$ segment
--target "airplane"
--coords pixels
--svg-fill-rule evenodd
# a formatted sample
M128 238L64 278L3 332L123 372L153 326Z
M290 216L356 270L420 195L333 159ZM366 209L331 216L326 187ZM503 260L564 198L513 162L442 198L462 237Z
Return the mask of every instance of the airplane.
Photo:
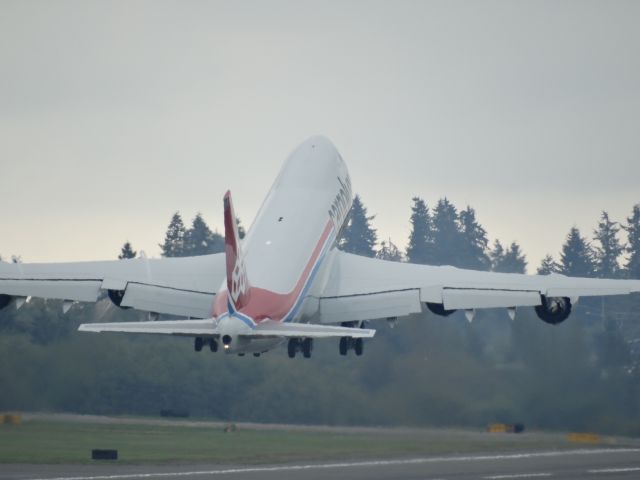
M533 307L539 319L554 326L566 320L580 297L640 293L640 281L566 277L560 274L540 275L508 274L386 261L342 252L335 244L347 222L352 200L352 186L345 162L329 139L315 135L298 146L284 163L244 239L240 240L230 191L223 197L225 253L193 257L62 263L0 263L0 309L13 304L19 309L31 296L62 300L65 313L76 302L95 302L106 296L119 308L147 311L155 319L162 314L181 318L169 320L81 324L78 329L83 332L110 332L167 335L192 337L196 352L206 347L215 352L221 347L225 353L258 356L286 342L288 357L310 357L315 339L338 338L339 354L363 355L363 341L376 333L366 322L383 319L391 322L425 312L445 317L461 309L471 322L477 309L505 308L513 320L518 307Z

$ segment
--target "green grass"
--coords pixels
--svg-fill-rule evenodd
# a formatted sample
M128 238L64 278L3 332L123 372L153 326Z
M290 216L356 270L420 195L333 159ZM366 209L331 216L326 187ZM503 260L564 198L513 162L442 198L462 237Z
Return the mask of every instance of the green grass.
M502 435L446 430L398 431L374 430L356 433L335 431L242 429L232 433L224 433L221 428L206 426L193 427L174 425L116 424L65 421L30 420L18 425L0 425L0 463L90 463L91 449L98 448L119 450L119 463L199 463L222 464L265 464L328 460L384 458L494 451L498 452L538 449L575 448L575 444L567 443L562 436L544 434Z

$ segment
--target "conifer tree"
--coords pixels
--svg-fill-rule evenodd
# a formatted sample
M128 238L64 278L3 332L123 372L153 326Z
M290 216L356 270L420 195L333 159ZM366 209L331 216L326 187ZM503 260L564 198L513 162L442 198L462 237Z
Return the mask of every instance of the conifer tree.
M186 232L184 238L184 252L186 256L195 256L221 252L224 251L224 240L222 236L210 230L200 213L197 213L192 222L192 226Z
M132 248L131 244L128 240L123 246L121 249L121 253L118 255L118 259L122 260L123 259L132 259L136 257L137 256L137 252Z
M462 237L462 242L460 256L462 260L460 266L466 268L481 270L488 270L490 267L490 260L487 254L488 242L486 230L477 222L476 217L475 210L469 206L459 213L459 220Z
M376 230L372 227L370 223L375 216L367 216L367 211L358 195L356 195L349 213L347 225L344 230L339 245L343 251L360 255L371 257L375 257L376 254L375 247L377 240Z
M489 256L491 264L491 270L496 271L496 268L502 264L505 253L504 248L500 241L497 238L494 242L493 247L489 253Z
M573 276L588 277L593 276L595 269L593 259L593 254L590 246L586 239L581 236L578 228L572 227L567 237L566 241L562 248L560 264L560 272L566 275Z
M458 224L458 214L454 205L446 197L439 200L433 212L432 222L433 228L433 244L435 265L447 265L460 266L460 253L462 242L462 236Z
M560 267L550 254L547 254L542 260L540 265L538 268L536 273L539 275L547 275L553 273L559 273Z
M617 223L610 220L607 212L603 211L601 215L598 227L594 232L594 240L597 242L594 248L594 257L596 274L601 277L612 277L619 273L618 257L623 253L623 248L618 240L617 235L620 229Z
M433 263L433 248L432 221L428 207L422 198L414 197L413 200L412 213L410 218L411 230L409 241L406 251L407 260L411 263L426 264Z
M493 271L505 273L526 273L526 265L527 267L526 257L522 252L520 246L514 241L505 251L500 242L496 240L494 249L492 252L492 267Z
M628 259L625 266L626 274L632 278L640 279L640 204L636 204L633 208L631 216L627 218L627 223L623 228L627 233L628 238L625 250L628 255Z
M162 252L162 256L167 257L178 257L185 256L185 236L186 230L181 215L177 211L173 216L168 227L163 244L160 244Z
M402 260L402 254L396 245L395 245L389 237L388 242L383 240L381 243L381 247L376 254L376 257L383 260L401 262Z

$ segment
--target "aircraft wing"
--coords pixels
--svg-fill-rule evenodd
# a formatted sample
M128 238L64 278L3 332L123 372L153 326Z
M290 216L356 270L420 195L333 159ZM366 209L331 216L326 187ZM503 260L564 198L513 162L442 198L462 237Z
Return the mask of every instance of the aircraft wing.
M130 307L145 311L200 318L210 318L214 297L226 274L224 253L194 257L150 259L143 258L112 261L65 263L37 263L29 264L0 262L0 307L12 298L21 303L30 296L70 301L95 302L105 293L112 291L122 307Z
M541 296L577 298L585 296L618 295L640 292L640 280L615 280L567 277L559 274L543 275L508 274L460 269L448 266L432 266L384 261L337 251L326 286L319 300L320 312L319 323L331 323L401 317L421 312L425 303L439 304L447 310L531 306L542 305Z

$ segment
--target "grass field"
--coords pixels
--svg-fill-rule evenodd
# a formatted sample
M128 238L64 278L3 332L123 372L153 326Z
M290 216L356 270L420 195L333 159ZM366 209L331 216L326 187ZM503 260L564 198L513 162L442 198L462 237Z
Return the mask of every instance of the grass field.
M527 434L513 435L451 430L435 430L343 429L333 428L326 431L278 428L253 428L240 426L237 432L224 433L221 427L206 423L189 426L171 423L151 424L131 420L126 423L36 419L26 420L20 425L0 425L0 463L90 463L91 448L118 449L120 463L184 463L243 464L287 463L298 461L385 458L458 453L501 452L523 450L577 448L560 434Z

